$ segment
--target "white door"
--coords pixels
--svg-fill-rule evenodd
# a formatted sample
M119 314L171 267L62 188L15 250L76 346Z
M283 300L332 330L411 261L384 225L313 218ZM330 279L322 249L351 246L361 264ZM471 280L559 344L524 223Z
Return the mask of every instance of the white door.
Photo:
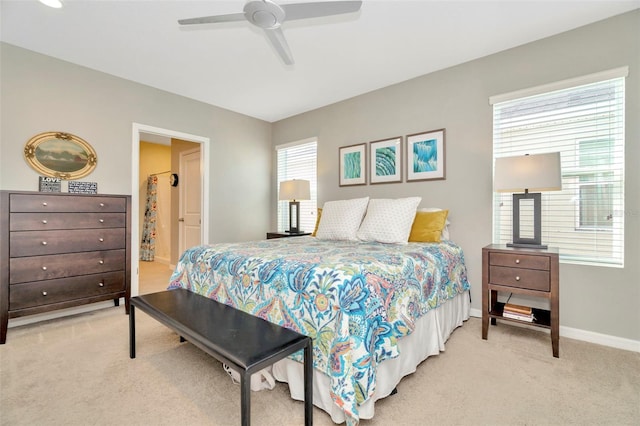
M200 149L185 151L180 153L179 180L178 186L179 190L179 252L182 253L188 248L201 244L201 184L200 161Z

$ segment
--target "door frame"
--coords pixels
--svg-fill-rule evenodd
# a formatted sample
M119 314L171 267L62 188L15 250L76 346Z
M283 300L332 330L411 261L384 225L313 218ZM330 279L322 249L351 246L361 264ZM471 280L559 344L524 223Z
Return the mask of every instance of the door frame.
M201 154L200 163L201 189L201 238L202 244L209 244L209 196L210 192L209 183L209 166L210 138L133 122L132 126L131 175L131 212L131 296L137 296L139 292L139 248L140 244L138 240L139 230L138 222L139 212L139 204L140 142L140 134L145 133L183 140L200 144L200 150Z

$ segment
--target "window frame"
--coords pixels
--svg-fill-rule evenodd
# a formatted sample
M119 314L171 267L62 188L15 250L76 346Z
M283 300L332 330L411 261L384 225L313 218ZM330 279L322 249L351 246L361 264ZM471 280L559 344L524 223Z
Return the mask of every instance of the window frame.
M299 226L302 232L312 232L315 225L317 214L317 152L318 142L316 137L275 146L276 154L276 186L275 190L276 196L276 226L278 232L284 232L288 229L289 221L289 202L278 200L279 189L281 181L293 179L305 179L310 181L310 200L300 200L300 222ZM281 153L293 151L313 145L314 152L311 161L312 170L301 170L300 167L307 167L310 165L293 164L289 167L293 170L287 171L281 170ZM298 158L298 160L304 162L308 159Z
M560 247L560 262L624 268L624 249L625 227L623 211L625 200L624 167L625 78L628 74L628 66L616 69L491 97L489 102L493 107L493 157L560 151L563 157L562 176L563 182L562 198L554 192L542 193L543 205L543 239L550 240L549 245ZM593 184L598 185L608 185L611 227L596 224L592 226L580 224L584 202L581 198L580 189ZM505 207L512 208L506 198L512 195L504 193L493 193L493 243L505 243L510 235L511 224ZM580 142L596 140L610 140L605 152L608 165L602 166L597 151L603 147L594 147L594 152L585 154L596 164L580 166ZM545 220L561 231L547 231L552 238L545 237ZM581 177L594 176L594 182L579 183ZM567 203L567 198L572 195L573 207ZM587 131L588 126L594 126L597 131Z

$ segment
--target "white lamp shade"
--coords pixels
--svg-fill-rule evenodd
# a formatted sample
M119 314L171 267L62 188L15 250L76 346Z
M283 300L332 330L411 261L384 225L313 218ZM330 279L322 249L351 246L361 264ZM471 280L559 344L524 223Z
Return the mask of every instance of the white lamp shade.
M294 179L280 182L279 195L279 200L310 200L310 182L307 180L302 180Z
M559 151L552 153L496 158L495 163L494 190L497 192L525 192L525 190L534 191L553 191L562 189L561 166L561 159Z

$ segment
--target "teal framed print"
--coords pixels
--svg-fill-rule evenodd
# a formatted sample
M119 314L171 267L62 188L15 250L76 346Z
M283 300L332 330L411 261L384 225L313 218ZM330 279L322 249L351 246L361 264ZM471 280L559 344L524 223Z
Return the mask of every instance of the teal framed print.
M407 182L413 181L436 180L443 180L446 178L445 167L445 129L439 129L406 136L406 163L407 167L406 178Z
M366 178L366 143L361 144L339 147L339 186L364 185L367 183Z
M370 142L369 152L370 154L370 184L391 183L397 183L402 181L402 158L401 154L402 142L402 136L388 139Z

